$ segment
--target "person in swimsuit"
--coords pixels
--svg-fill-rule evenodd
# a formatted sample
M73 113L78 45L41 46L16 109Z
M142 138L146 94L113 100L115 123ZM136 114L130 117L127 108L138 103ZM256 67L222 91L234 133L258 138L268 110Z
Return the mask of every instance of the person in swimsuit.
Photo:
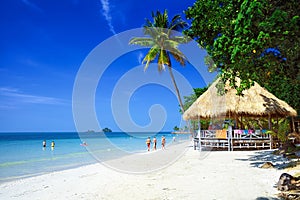
M43 150L47 149L46 148L46 140L44 140L42 144L43 146Z
M157 140L155 136L153 139L153 150L156 150Z
M162 146L162 150L166 149L165 148L165 144L166 140L164 136L162 136L161 142Z
M146 141L147 146L147 150L150 151L150 148L151 140L149 136Z
M55 144L55 142L53 140L51 143L51 149L54 150Z

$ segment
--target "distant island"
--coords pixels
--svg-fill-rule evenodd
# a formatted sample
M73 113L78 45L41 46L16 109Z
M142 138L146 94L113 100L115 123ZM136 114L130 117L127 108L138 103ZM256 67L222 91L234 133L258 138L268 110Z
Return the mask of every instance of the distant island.
M106 133L108 132L112 132L112 130L108 128L105 128L101 130Z

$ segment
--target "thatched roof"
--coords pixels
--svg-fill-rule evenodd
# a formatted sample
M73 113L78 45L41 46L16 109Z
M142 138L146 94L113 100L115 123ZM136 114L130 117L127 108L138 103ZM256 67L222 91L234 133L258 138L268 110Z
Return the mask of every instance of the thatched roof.
M297 112L290 106L285 102L279 99L255 82L254 86L247 90L243 91L243 96L236 96L236 90L231 88L227 85L224 87L228 90L226 94L222 96L217 93L216 85L219 80L218 78L208 89L208 90L201 95L185 112L183 116L184 120L193 119L198 119L198 117L204 118L208 118L224 116L228 117L241 116L263 117L274 116L280 117L289 116L297 116ZM237 78L236 80L239 85L239 79Z

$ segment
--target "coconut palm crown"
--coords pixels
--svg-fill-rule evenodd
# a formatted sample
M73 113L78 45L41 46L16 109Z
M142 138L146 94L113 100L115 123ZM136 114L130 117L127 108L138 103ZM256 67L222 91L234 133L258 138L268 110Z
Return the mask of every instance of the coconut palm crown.
M178 32L183 30L187 27L187 23L181 19L180 15L174 16L169 22L167 9L162 13L158 10L156 13L152 12L153 23L148 19L146 19L146 23L143 28L144 35L148 37L135 37L130 40L129 44L134 44L150 48L150 49L144 58L142 63L145 64L144 71L148 68L150 63L157 59L158 69L159 72L163 71L167 67L171 77L174 86L176 91L177 97L183 114L184 110L182 102L178 88L172 71L171 56L178 62L183 66L186 64L186 58L182 52L177 48L181 44L187 43L191 40L188 37L179 35Z

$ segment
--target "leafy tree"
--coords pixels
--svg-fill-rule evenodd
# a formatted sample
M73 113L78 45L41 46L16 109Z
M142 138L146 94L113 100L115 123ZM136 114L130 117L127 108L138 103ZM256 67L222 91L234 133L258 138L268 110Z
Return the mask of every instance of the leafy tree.
M112 130L106 127L107 128L102 129L103 132L107 133L108 132L112 132Z
M206 90L207 92L207 90L210 85L207 86L202 88L195 88L193 89L195 94L197 98L201 96Z
M241 95L243 90L247 89L253 85L253 81L257 81L261 85L278 97L284 100L296 109L300 110L300 104L299 100L300 96L300 56L299 52L300 44L300 5L298 0L285 1L277 0L262 0L258 1L248 0L231 0L213 1L197 0L194 5L185 11L186 17L192 21L192 25L185 33L195 39L200 45L206 49L211 59L206 59L206 64L208 64L210 69L220 69L223 84L229 79L231 87L237 89L238 94ZM240 86L236 85L235 77L239 76L242 80Z
M193 92L190 96L184 96L184 105L183 105L185 110L187 110L197 99L199 97L208 89L208 86L207 86L203 88L196 88L192 89L194 90L194 94Z
M172 69L171 56L183 66L185 65L186 59L182 52L177 48L180 44L189 42L188 37L184 36L178 36L175 31L181 31L187 27L187 23L181 19L180 15L175 16L169 21L167 10L162 13L158 11L156 13L152 12L153 23L146 18L146 25L143 27L145 36L148 37L140 37L132 38L129 43L143 46L151 48L143 60L143 63L146 63L144 68L146 71L150 63L157 59L158 69L159 72L163 71L167 67L173 83L175 89L182 113L184 112L184 109L179 90L173 74Z
M194 88L194 93L189 96L184 96L184 109L187 110L197 99L199 97L207 90L209 86L207 86L203 88ZM210 120L200 120L201 126L203 129L207 129L209 124ZM198 129L198 121L191 120L191 124L194 130Z
M172 129L175 131L179 131L180 129L180 128L176 126Z

